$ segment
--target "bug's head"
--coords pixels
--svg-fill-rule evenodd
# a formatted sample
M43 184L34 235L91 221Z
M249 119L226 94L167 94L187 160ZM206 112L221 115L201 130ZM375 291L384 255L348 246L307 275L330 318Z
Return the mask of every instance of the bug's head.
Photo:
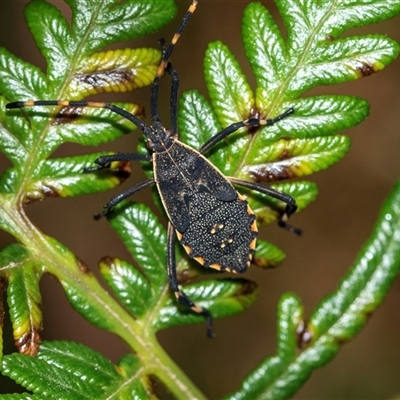
M151 151L156 152L161 152L166 150L170 147L177 136L176 134L164 127L160 121L156 121L153 125L147 128L144 132L147 138L147 146Z

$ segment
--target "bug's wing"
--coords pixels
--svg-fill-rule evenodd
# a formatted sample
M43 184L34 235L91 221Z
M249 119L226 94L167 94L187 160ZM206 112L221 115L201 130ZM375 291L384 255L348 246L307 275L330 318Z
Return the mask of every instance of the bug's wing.
M171 222L178 231L185 232L189 226L190 220L187 193L186 189L181 183L181 181L162 180L157 182L157 185L164 208Z
M179 141L175 141L173 145L164 152L155 153L153 156L153 164L155 181L165 210L171 222L179 232L185 232L190 224L190 211L189 206L191 199L196 193L203 192L207 192L219 200L224 201L232 201L236 199L238 195L232 184L228 180L225 176L197 151Z
M232 185L222 173L206 159L202 156L199 155L194 162L192 175L193 183L196 192L207 192L214 196L219 200L224 201L231 201L237 199L237 193L235 189Z
M207 192L215 196L218 200L227 201L231 201L237 199L237 193L234 187L222 173L202 155L199 152L184 144L179 142L180 153L185 153L185 157L181 161L181 172L190 184L191 191L198 192Z

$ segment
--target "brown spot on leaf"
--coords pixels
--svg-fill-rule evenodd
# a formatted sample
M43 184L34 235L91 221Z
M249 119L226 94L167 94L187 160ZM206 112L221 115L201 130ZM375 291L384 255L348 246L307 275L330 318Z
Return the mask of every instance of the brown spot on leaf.
M52 186L47 184L43 184L42 187L42 193L47 197L60 197L60 195L58 191Z
M257 216L256 220L259 225L264 225L268 224L273 220L279 220L284 213L284 210L279 210L275 204L269 204L267 205L271 208L268 212L269 215L267 219L262 213L258 213Z
M114 175L118 177L121 183L122 183L127 179L128 179L131 174L132 170L131 163L130 161L118 161L116 164L112 163L112 171Z
M85 263L80 259L77 257L76 256L76 261L79 269L80 271L86 274L90 273L90 270L86 263Z
M31 356L37 355L41 340L41 334L40 336L41 329L32 328L32 329L22 335L19 339L15 340L15 345L17 348L19 353Z
M284 149L279 156L279 160L285 160L289 158L290 158L290 154L289 150L285 149Z
M308 322L303 320L304 321L301 321L296 330L297 338L297 345L299 349L304 349L311 341L313 336L312 332L309 328Z
M255 265L257 267L265 269L273 269L277 268L280 264L281 263L276 263L268 261L265 258L257 257L257 253L256 252L254 257L253 255L252 264Z
M290 168L284 166L278 165L268 165L270 166L265 166L254 168L250 170L250 176L255 182L262 183L274 182L293 178L293 174Z
M76 74L73 79L79 84L84 84L84 85L93 87L97 92L104 92L108 87L113 86L118 86L123 87L127 85L131 87L134 81L134 75L130 69L119 68L121 69L115 69L103 72L83 74Z
M235 297L244 296L252 293L257 289L257 285L255 282L243 279L236 279L236 281L241 283L240 290L236 292Z
M175 398L169 391L167 387L164 385L162 381L158 379L159 378L154 375L149 375L143 379L145 385L147 390L149 393L151 398L155 398L155 399L159 398L164 399L171 399Z
M365 77L370 75L376 72L374 68L371 64L369 64L362 62L358 67L357 65L357 69L360 73L361 77Z
M114 259L113 258L109 256L104 256L106 257L101 258L99 262L99 263L104 264L111 268L111 267L113 264L114 263Z
M25 196L24 199L24 204L29 204L35 201L41 201L46 197L61 197L57 189L54 187L48 184L43 184L40 186L40 190L36 190L28 192Z
M55 117L54 125L60 125L65 124L71 122L71 120L75 119L80 115L82 114L82 107L75 107L69 106L61 109L58 114L56 118Z
M69 123L75 119L82 115L83 111L82 111L84 107L70 106L66 106L68 107L63 107L59 112L56 117L53 124L56 125L61 125ZM134 115L142 119L145 117L145 110L143 106L138 106L136 111L135 111Z
M178 281L181 284L188 282L192 277L193 279L196 275L188 268L184 268L186 269L179 271L177 275Z

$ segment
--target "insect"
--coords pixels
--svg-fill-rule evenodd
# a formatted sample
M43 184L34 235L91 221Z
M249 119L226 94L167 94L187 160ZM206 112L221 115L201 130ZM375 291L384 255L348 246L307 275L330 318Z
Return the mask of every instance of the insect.
M249 128L275 124L293 113L294 109L290 108L283 113L271 119L252 118L232 124L213 136L198 151L179 141L178 134L177 109L179 78L169 59L182 32L196 8L199 0L193 0L169 45L163 47L162 57L157 73L151 86L151 98L150 107L152 124L148 125L136 116L117 106L106 103L79 101L42 100L10 103L6 105L7 109L38 106L61 106L106 108L134 123L144 134L151 154L123 153L101 156L94 161L98 166L85 169L87 173L109 167L113 161L147 161L153 164L154 177L133 186L110 200L104 207L103 211L95 216L97 219L108 214L115 205L142 189L155 183L169 220L167 236L167 269L169 284L177 300L180 304L205 317L207 322L207 336L213 337L211 314L208 310L194 303L179 287L176 268L175 249L176 239L182 245L189 256L207 268L236 273L243 273L249 267L255 250L258 233L255 216L244 196L237 192L233 185L241 186L268 195L285 203L286 207L278 223L282 227L297 233L301 232L287 224L288 217L297 210L296 202L292 197L261 184L224 176L220 171L205 158L204 154L227 136L243 127ZM165 71L171 76L171 95L170 99L171 129L166 129L159 119L158 106L159 80Z

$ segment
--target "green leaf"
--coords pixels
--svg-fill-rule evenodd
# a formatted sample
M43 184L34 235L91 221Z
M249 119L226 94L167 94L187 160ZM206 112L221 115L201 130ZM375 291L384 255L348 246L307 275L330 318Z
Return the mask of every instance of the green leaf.
M279 0L277 5L288 29L287 48L287 63L279 70L281 79L286 87L285 96L296 96L313 86L323 83L329 84L357 79L370 73L364 74L365 68L372 73L381 69L390 63L395 58L399 51L399 46L396 42L381 35L375 35L368 37L356 37L336 40L340 34L351 27L371 24L391 17L399 12L399 4L394 0L388 2L365 0L354 2L330 2L312 3L307 1ZM261 13L259 5L249 5L247 9L249 14L249 29L251 29L252 14L256 12ZM268 94L264 92L260 97L267 98ZM290 79L284 78L290 76Z
M227 126L230 121L239 121L249 118L248 110L254 106L254 100L252 92L248 83L235 58L228 48L220 42L215 42L210 44L206 52L204 62L206 83L211 98L212 104L222 126ZM239 99L236 93L242 93Z
M45 196L60 197L69 197L93 193L99 191L104 191L119 185L129 177L131 170L130 165L126 162L113 162L110 167L96 174L90 173L83 173L84 169L103 153L87 155L70 157L61 159L50 159L43 162L38 168L33 175L31 184L27 189L27 197L31 200L41 199Z
M98 353L80 344L63 341L42 342L37 358L15 354L12 354L4 357L2 368L3 374L12 378L27 389L38 395L53 399L59 398L70 399L102 399L120 392L121 398L125 398L127 391L132 389L134 380L136 389L141 387L141 392L145 392L138 378L132 380L122 376L111 362ZM130 362L131 368L136 364L136 372L140 364ZM131 355L131 359L135 356Z
M3 337L4 317L5 313L4 306L4 301L5 283L5 279L3 279L0 275L0 366L2 361L3 355Z
M83 108L71 107L64 107L58 113L53 124L49 129L46 141L50 152L55 149L58 145L65 142L76 143L83 145L97 145L115 140L125 134L130 132L136 128L134 124L118 115L106 109ZM144 116L143 108L135 104L123 103L113 103L116 105L135 115L140 118ZM47 115L50 110L47 108Z
M124 203L118 208L118 212L113 213L109 219L112 226L117 232L128 249L134 259L140 266L151 284L153 294L155 301L160 296L166 282L166 233L162 226L150 209L142 204L128 203ZM150 301L148 307L152 306Z
M253 72L257 80L257 84L259 88L268 88L271 92L278 91L281 84L281 69L283 64L287 62L286 53L286 44L274 20L265 7L257 3L250 3L247 7L243 17L242 26L242 35L245 40L243 42L247 58L252 66Z
M355 96L322 95L306 98L300 98L289 102L296 109L295 114L283 121L287 127L287 131L289 131L289 137L304 138L313 138L331 135L341 130L349 128L362 122L369 115L369 104L364 100ZM278 138L281 132L277 130L277 135L269 131L264 133L260 139L260 146L267 146L274 140ZM261 142L264 138L265 143Z
M364 327L370 316L382 302L389 288L400 271L400 180L382 207L377 223L370 238L363 247L352 268L344 278L337 290L321 302L313 312L308 323L304 321L302 307L299 300L293 295L284 295L279 306L278 326L278 351L276 356L267 358L242 382L241 389L227 398L231 399L251 399L255 398L272 399L282 399L291 397L308 378L313 371L329 362L338 352L343 344L352 339Z
M378 35L371 35L368 37L355 37L337 40L333 43L324 47L316 56L309 56L308 61L298 72L296 76L291 83L288 90L298 94L316 85L324 85L336 83L341 83L361 78L361 77L377 72L393 61L398 53L398 46L397 42L388 38ZM308 86L303 83L308 81Z
M356 2L344 3L345 7L339 2L336 7L331 8L329 12L326 24L326 30L332 30L332 36L335 37L339 36L342 32L350 26L354 27L363 26L376 23L383 20L390 18L400 13L400 4L395 0L386 1L382 0L375 1L371 0L362 0Z
M10 316L13 326L13 331L15 344L21 353L31 355L36 355L40 342L40 335L42 328L42 324L41 295L39 289L39 281L42 274L36 267L36 261L22 245L14 244L3 249L0 253L0 274L4 277L8 284L7 291L7 298Z
M285 373L285 370L296 355L297 345L296 334L297 328L301 322L303 310L299 299L292 294L285 294L280 300L278 312L278 344L277 355L264 360L242 381L240 390L225 398L233 400L262 398L265 399L269 398L274 399L284 398L278 390L270 393L266 393L266 389L273 383L275 379L279 379L281 374ZM289 385L282 388L282 392L287 389ZM301 375L301 370L297 372Z
M16 393L12 394L5 394L1 395L1 399L8 400L40 400L41 398L40 396L34 395L27 393Z
M124 92L131 91L137 88L150 85L153 80L157 70L157 66L160 61L160 51L153 49L130 49L128 48L96 53L84 59L81 64L80 68L75 75L71 84L70 90L74 93L80 93L84 96L106 92Z
M5 105L7 102L4 97L0 96L0 115L1 121L3 121L0 125L0 133L1 137L0 144L0 151L6 155L13 163L17 165L21 162L21 157L23 160L26 155L25 150L21 147L18 135L15 134L16 131L27 132L28 127L24 118L6 119ZM3 188L3 185L0 186Z
M261 182L272 182L278 180L300 177L325 169L334 164L343 157L345 153L349 150L350 142L349 138L345 136L330 136L305 139L281 139L268 149L254 156L250 165L243 166L239 177L247 180L251 179Z
M151 287L145 276L131 265L124 260L107 258L102 259L99 264L100 272L107 283L112 289L118 299L134 316L141 317L148 311L154 298Z
M77 51L77 47L75 43L72 39L68 23L61 13L59 9L52 5L44 1L37 1L29 3L25 9L25 16L27 24L34 37L35 42L46 60L47 66L47 73L51 82L62 78L65 74L65 66L69 64L71 54Z
M27 99L36 98L39 93L43 93L48 83L46 76L41 72L39 68L21 60L13 55L4 48L0 48L0 91L2 95L9 99Z
M176 12L176 6L172 0L166 0L162 2L155 0L129 0L122 3L115 0L108 0L102 3L94 4L88 0L66 0L73 12L72 29L75 41L84 34L86 34L85 47L86 54L89 54L105 46L115 42L138 38L150 33L160 28L172 19Z
M180 140L198 151L204 143L214 135L221 130L221 126L211 106L204 97L198 92L194 90L186 92L181 96L179 106L179 114ZM214 164L218 166L225 165L227 153L220 146L216 146L207 154L207 158ZM219 152L214 150L219 148Z
M253 257L252 263L258 267L265 268L275 268L279 266L284 260L286 256L280 249L273 245L267 242L258 239L257 244L256 251Z

